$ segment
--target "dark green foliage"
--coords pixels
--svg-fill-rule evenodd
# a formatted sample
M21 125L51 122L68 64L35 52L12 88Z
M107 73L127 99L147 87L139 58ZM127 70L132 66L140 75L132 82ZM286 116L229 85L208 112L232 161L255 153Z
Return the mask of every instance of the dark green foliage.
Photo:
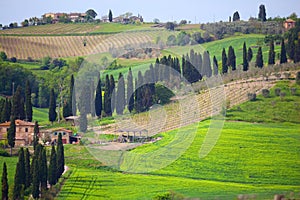
M11 110L11 102L7 97L5 101L3 104L2 110L1 113L1 122L5 122L10 120Z
M11 156L12 154L12 149L15 145L16 130L15 119L12 115L10 121L10 126L8 130L7 135L8 143L11 149Z
M204 74L203 72L202 76L206 75L207 77L211 77L212 75L212 71L210 59L210 56L208 51L204 51L203 56L203 66ZM196 81L195 82L199 80L196 79L192 79ZM193 64L194 63L196 62L193 62L194 58L192 61ZM192 74L194 74L193 71Z
M50 96L49 112L49 120L52 124L56 119L57 117L56 108L56 100L54 92L54 89L51 89Z
M267 89L263 89L262 91L262 95L266 98L270 96L270 91Z
M185 46L185 45L189 44L190 40L190 35L183 31L181 31L177 36L177 45L181 46Z
M233 21L240 21L240 16L237 10L233 15L233 19L232 17Z
M174 31L175 27L175 24L172 22L167 22L165 26L166 29L169 30Z
M249 65L247 57L247 51L246 44L244 41L243 48L243 71L248 71Z
M38 159L34 159L32 165L33 170L34 168L32 178L32 195L34 199L38 199L40 194L39 185L40 187L39 169L38 171L39 167Z
M95 103L95 112L98 118L102 117L101 116L102 110L102 91L101 84L101 80L99 77L99 79L96 90Z
M56 184L57 182L57 158L55 148L56 147L52 146L50 158L50 162L48 170L48 180L50 185L52 186Z
M22 193L21 173L20 175L21 171L21 167L19 161L17 164L16 171L14 179L13 197L14 200L24 199L21 197L23 196Z
M143 109L143 81L144 83L143 78L141 71L139 71L138 74L138 79L136 80L136 84L135 89L136 87L135 94L135 104L134 106L137 113L145 111Z
M275 90L274 91L276 96L280 96L281 90L280 88L275 88Z
M20 86L18 86L18 87L14 95L13 94L12 109L12 115L16 118L14 119L19 119L23 120L25 118L24 114L25 116L24 105L24 100L22 96L22 90Z
M228 50L228 58L227 63L228 67L231 66L233 71L236 70L236 58L235 54L234 49L231 45Z
M116 93L115 88L115 83L114 76L112 75L110 75L110 89L111 105L111 112L113 113L115 109L115 102L116 104L115 99L116 99L115 97Z
M133 80L131 68L130 67L128 72L127 79L127 100L128 110L131 112L133 110L134 106L134 94L133 90L134 92L133 85Z
M95 18L97 15L97 13L92 9L90 9L86 11L87 16L91 17L89 18L95 19Z
M268 20L266 18L266 13L265 4L264 6L263 4L259 6L259 11L258 18L259 20L264 22L264 21Z
M42 191L47 189L47 178L48 174L47 163L46 151L43 147L39 155L39 167L40 183Z
M159 102L159 103L163 105L168 103L170 102L170 98L174 96L174 93L170 90L164 86L160 84L156 84L155 86L156 94L156 98Z
M71 108L71 107L68 101L64 101L63 106L63 117L65 118L71 116L71 111L72 113Z
M57 149L57 179L59 179L63 173L64 171L65 160L64 157L64 148L62 140L62 136L60 132L58 136Z
M247 55L247 59L248 63L250 63L253 57L253 52L251 47L249 47L248 50Z
M31 184L32 179L31 175L30 166L30 154L28 148L26 148L25 155L25 187L24 187L25 189L29 187Z
M288 36L288 40L286 50L287 48L287 53L290 59L294 60L294 56L296 55L295 52L295 36L291 33L289 33Z
M31 88L30 83L27 79L25 89L25 109L26 117L27 121L31 122L32 120L32 116L33 112L32 110L31 95Z
M300 62L300 39L298 39L295 49L294 62L297 63L295 62Z
M298 71L296 75L296 82L299 86L300 84L300 71Z
M274 41L272 40L271 39L270 44L269 56L268 63L270 65L274 65L275 63L275 54L274 45Z
M248 93L248 99L251 101L255 101L256 99L256 93Z
M166 44L169 46L175 46L177 44L176 41L176 37L173 35L169 35L171 36L168 36Z
M105 112L107 116L111 116L112 115L111 106L111 97L110 88L111 88L110 84L109 75L106 75L105 89L104 92L104 112Z
M261 68L262 68L264 64L263 61L262 49L263 48L259 47L256 58L256 67Z
M0 54L0 61L6 61L7 60L7 56L5 52L1 51Z
M2 182L1 180L2 184L2 200L8 200L9 194L8 196L9 189L8 180L7 173L7 169L6 162L3 163L2 180L1 178Z
M120 72L119 76L117 89L116 102L116 110L117 114L121 115L121 113L122 115L125 108L125 87L124 78L122 74Z
M284 39L282 39L281 43L281 47L280 60L280 64L288 62L287 61L287 59L285 46Z
M192 34L192 38L195 44L201 44L205 42L203 38L202 37L200 32L196 32Z
M70 90L69 103L71 107L71 111L72 111L71 115L76 116L77 107L76 102L76 96L74 88L74 77L72 74L70 84Z
M20 166L19 172L20 184L25 185L26 179L25 164L25 160L24 149L21 147L19 151L18 158L19 168Z
M35 150L37 145L38 145L39 139L38 135L39 133L39 128L38 121L36 121L35 124L34 128L33 143L34 150Z
M215 56L213 58L213 63L214 75L218 75L218 62Z
M228 72L227 59L225 48L223 48L222 55L222 73L224 74Z
M109 17L109 22L112 22L113 18L113 15L111 10L109 10L108 19Z

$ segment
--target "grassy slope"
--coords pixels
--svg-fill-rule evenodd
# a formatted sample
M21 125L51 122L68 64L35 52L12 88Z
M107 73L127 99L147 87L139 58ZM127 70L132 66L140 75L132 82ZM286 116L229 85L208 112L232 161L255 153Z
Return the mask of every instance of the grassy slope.
M68 164L74 171L61 192L59 199L76 199L87 198L114 199L118 198L131 199L150 199L158 193L162 193L171 190L181 193L186 196L212 198L212 196L227 195L232 197L219 197L223 199L232 199L238 194L258 194L259 199L271 199L273 194L289 192L289 191L300 192L300 162L299 158L300 146L300 123L265 123L270 121L266 116L264 123L256 124L245 122L226 122L221 135L215 147L207 157L199 160L199 150L210 124L209 120L195 124L179 130L187 132L198 131L192 144L182 156L170 165L151 174L126 174L103 169L100 163L92 157L84 147L76 146L68 146L66 151ZM132 152L141 154L154 151L170 143L174 138L174 131L162 133L163 139L155 143L139 147ZM295 108L289 106L300 101L299 95L293 98L287 94L288 101L284 101L285 106L278 109L291 111ZM261 106L270 100L262 98L254 103L269 111L267 106ZM281 83L275 87L287 87L287 83ZM288 115L285 121L292 121L293 115ZM240 106L244 108L249 107L249 102ZM252 112L245 109L244 116Z

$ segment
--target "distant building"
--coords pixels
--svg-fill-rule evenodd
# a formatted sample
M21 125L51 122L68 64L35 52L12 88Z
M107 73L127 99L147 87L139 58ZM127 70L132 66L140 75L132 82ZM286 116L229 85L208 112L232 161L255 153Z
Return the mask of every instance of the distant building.
M288 20L284 21L284 25L283 23L285 29L288 30L295 27L296 23L295 21L291 19L286 19Z
M81 137L76 134L72 134L74 133L70 130L62 128L57 128L59 129L55 129L51 131L51 143L55 143L54 144L57 142L59 133L61 133L62 137L62 140L63 144L67 144L78 143L80 141Z
M33 140L34 130L34 128L35 124L31 122L28 122L17 119L16 121L15 119L16 129L15 146L24 146L31 145ZM7 140L7 132L10 126L10 122L6 122L1 124L0 125L0 140Z
M59 22L59 18L65 16L66 16L73 22L84 22L85 20L86 13L68 13L70 14L64 13L47 13L42 16L46 18L48 17L51 17L52 19L52 23L56 23Z

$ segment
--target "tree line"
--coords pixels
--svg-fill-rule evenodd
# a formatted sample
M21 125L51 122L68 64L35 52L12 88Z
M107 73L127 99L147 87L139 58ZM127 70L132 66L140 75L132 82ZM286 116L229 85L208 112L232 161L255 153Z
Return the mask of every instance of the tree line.
M11 198L16 200L25 198L23 197L31 194L34 199L39 199L37 198L44 197L47 193L49 183L51 187L56 184L64 171L64 166L65 162L64 155L64 150L61 133L58 136L58 140L56 148L52 145L50 158L48 161L47 158L46 147L38 143L38 132L35 132L34 135L35 140L34 145L34 152L31 157L30 153L27 147L25 151L21 146L18 155L18 161L16 165L16 170L14 178L13 193L9 195L9 190L7 168L5 161L3 165L2 180L2 199L8 200L10 196Z

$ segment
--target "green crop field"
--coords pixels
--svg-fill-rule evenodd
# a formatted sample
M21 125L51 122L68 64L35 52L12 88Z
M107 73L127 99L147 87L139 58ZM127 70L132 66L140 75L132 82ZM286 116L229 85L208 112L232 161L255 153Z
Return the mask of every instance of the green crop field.
M128 152L132 157L132 168L140 171L140 166L159 166L157 164L164 162L164 156L159 154L151 154L177 141L178 145L172 146L169 151L175 150L172 148L183 149L187 148L181 156L169 165L150 172L146 172L141 174L124 172L105 167L102 163L92 156L84 146L66 146L66 161L73 172L63 187L58 199L151 199L159 194L163 194L171 190L186 197L198 197L202 199L235 199L240 194L247 194L258 199L273 199L274 194L282 193L289 197L290 192L294 192L296 198L300 199L300 161L299 157L300 147L300 127L299 122L292 119L300 116L298 111L296 115L294 104L300 101L299 92L294 96L288 94L276 110L280 113L288 112L293 113L285 119L285 123L277 123L283 121L279 118L270 119L263 114L264 120L258 119L260 123L255 123L231 121L240 115L235 108L229 110L229 116L224 126L220 137L211 152L204 158L199 158L199 152L204 139L211 124L211 120L207 120L178 129L159 134L162 139L152 144L146 144ZM273 96L274 89L272 89L270 98L264 98L259 96L257 101L240 104L244 116L253 115L251 109L255 105L261 107L262 111L271 109L267 105L272 100L279 101L278 97ZM180 141L179 136L181 132L187 135L194 135L190 147ZM289 87L296 87L289 82L280 82L275 87L287 92ZM126 169L127 161L125 157L120 167ZM137 162L140 158L145 162L140 165Z

